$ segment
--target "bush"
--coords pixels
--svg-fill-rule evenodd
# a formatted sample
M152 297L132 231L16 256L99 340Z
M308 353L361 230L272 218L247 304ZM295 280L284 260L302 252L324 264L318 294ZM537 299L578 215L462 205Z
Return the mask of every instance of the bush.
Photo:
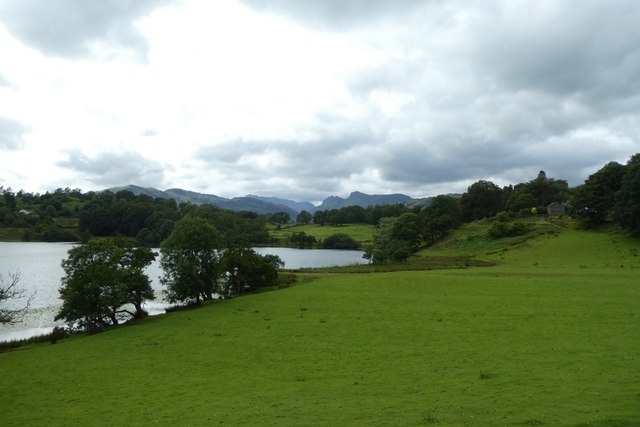
M513 237L526 234L529 230L529 225L522 221L515 221L511 222L508 214L504 212L501 212L496 215L496 219L490 227L488 231L488 235L493 238Z
M289 240L293 244L298 248L303 249L307 247L313 247L314 244L316 244L316 239L314 236L308 235L304 232L294 232Z
M344 233L337 233L330 236L323 240L322 245L322 249L339 249L354 250L359 249L360 246L358 242L350 236Z

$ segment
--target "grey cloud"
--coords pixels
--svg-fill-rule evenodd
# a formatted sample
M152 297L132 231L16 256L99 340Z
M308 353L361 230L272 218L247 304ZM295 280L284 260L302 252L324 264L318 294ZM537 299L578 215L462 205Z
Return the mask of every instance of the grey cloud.
M24 142L21 136L28 132L28 128L22 124L16 121L0 116L0 149L7 150L16 150L21 148L24 146Z
M397 0L393 1L381 0L333 0L315 1L281 0L264 1L260 0L240 0L245 4L259 11L280 14L322 29L347 29L364 26L373 25L383 19L392 16L397 17L401 14L407 13L425 4L424 0Z
M599 2L594 0L582 2L578 8L573 4L560 2L553 5L551 13L544 13L542 8L534 11L528 10L525 15L516 16L517 12L500 16L489 14L474 34L477 41L469 53L477 59L484 70L490 74L500 86L513 89L543 91L559 96L576 96L581 97L594 105L610 98L619 99L635 95L640 87L640 34L637 30L640 3L632 1Z
M364 169L372 158L366 158L366 154L371 154L370 145L371 137L366 131L362 133L354 132L340 133L326 130L312 139L298 140L263 141L255 140L233 140L207 147L202 147L196 151L194 157L212 167L227 169L230 173L248 175L253 175L256 171L249 169L237 170L245 158L256 155L269 154L274 156L278 159L277 164L269 167L267 171L262 171L272 176L285 176L293 178L313 178L320 179L325 176L336 179L347 177Z
M201 163L199 167L206 176L206 170L215 170L231 178L235 187L245 188L247 192L269 195L279 195L301 200L322 200L328 195L343 191L343 183L353 175L361 173L374 164L376 148L371 146L371 134L366 128L358 128L349 130L343 129L345 122L325 115L320 120L332 121L332 125L325 123L318 125L316 137L297 140L266 141L256 140L234 140L212 146L200 147L193 156ZM276 157L276 163L265 168L245 162L252 156L267 153Z
M578 8L568 3L555 3L549 8L540 8L537 3L521 3L518 8L510 8L507 2L492 2L488 5L456 5L466 9L472 19L437 28L435 34L413 24L395 32L401 50L414 52L409 56L388 52L393 61L353 76L349 83L353 98L366 105L374 91L393 91L413 96L412 105L395 116L371 120L389 131L404 135L398 139L378 135L372 145L385 149L379 167L384 178L399 186L429 183L450 183L496 177L508 182L514 179L531 179L540 169L576 185L606 162L640 150L637 133L640 107L640 34L636 30L640 7L635 1L588 2ZM446 14L452 2L441 2L442 8L434 7L423 13ZM593 133L595 129L606 129L595 136L575 136ZM606 144L602 141L612 135L614 141Z
M147 47L144 39L134 26L134 21L147 14L156 7L165 4L168 0L141 0L131 1L109 0L92 1L74 0L21 0L0 2L0 20L15 36L44 53L57 56L74 57L84 56L91 53L91 44L97 42L105 42L129 49L137 53L140 57L144 58Z
M8 86L10 85L8 81L0 74L0 86Z
M61 167L72 170L99 188L104 188L121 185L132 184L162 188L164 184L164 167L159 163L145 158L137 152L124 152L114 153L110 152L102 153L94 158L90 158L78 150L67 151L67 159L56 163Z

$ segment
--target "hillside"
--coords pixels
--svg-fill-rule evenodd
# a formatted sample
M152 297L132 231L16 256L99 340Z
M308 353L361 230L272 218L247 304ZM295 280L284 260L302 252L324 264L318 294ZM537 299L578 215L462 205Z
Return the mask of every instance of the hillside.
M317 210L325 210L338 209L349 206L359 206L365 208L369 206L392 204L404 204L412 200L412 198L403 194L375 195L370 195L356 191L350 194L347 198L343 198L336 196L332 196L328 197L318 206Z
M253 195L248 195L243 197L225 198L214 195L201 193L174 188L162 191L154 188L149 188L132 185L110 188L111 191L127 190L137 195L143 194L156 198L172 198L179 202L183 202L195 204L210 204L225 209L237 211L251 211L259 214L285 212L289 214L291 218L295 219L298 213L305 210L311 213L318 211L336 209L351 206L360 206L364 208L377 205L398 204L404 204L410 207L425 206L430 203L431 198L414 199L404 194L388 194L370 195L356 191L351 193L346 199L336 196L329 196L317 207L311 203L306 201L301 202L274 197L268 197Z
M280 205L286 206L295 211L298 212L306 211L310 213L314 213L318 208L310 202L297 202L292 200L279 198L275 197L266 197L254 195L246 195L246 198L252 198L275 204Z
M197 205L208 204L221 208L238 212L243 211L248 211L260 214L269 214L281 212L287 212L294 220L299 212L284 204L274 203L270 201L250 196L245 197L225 198L214 195L201 193L175 188L164 190L164 191L153 188L146 188L133 185L118 187L110 189L112 191L120 191L124 190L129 191L136 195L142 194L156 198L173 199L180 203L189 203Z
M532 238L486 240L486 223L466 224L439 245L422 252L421 256L473 255L497 262L495 267L424 271L401 271L376 274L305 273L294 286L271 292L255 294L122 326L99 335L64 340L55 345L42 344L0 354L3 422L9 425L89 425L430 425L500 425L637 426L640 415L640 309L638 241L612 232L577 231L571 223L541 223Z
M528 235L498 239L488 238L489 221L478 221L464 225L434 246L424 251L421 255L473 256L477 258L492 261L509 268L561 269L565 268L582 270L595 269L640 269L640 240L629 236L614 226L603 227L599 230L579 230L579 222L570 219L558 220L539 219L532 221L533 229Z

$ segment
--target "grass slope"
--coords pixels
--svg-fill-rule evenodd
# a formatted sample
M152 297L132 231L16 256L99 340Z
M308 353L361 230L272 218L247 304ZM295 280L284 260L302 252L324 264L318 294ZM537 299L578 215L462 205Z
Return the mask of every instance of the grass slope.
M479 230L463 229L438 253L461 254L470 243L487 258L501 265L477 269L350 274L307 274L299 285L278 291L252 295L151 319L89 337L71 339L0 354L0 407L3 425L392 425L445 425L450 426L547 425L599 427L640 425L640 297L638 241L619 237L564 228L515 245L507 241L501 250L496 243L478 244Z

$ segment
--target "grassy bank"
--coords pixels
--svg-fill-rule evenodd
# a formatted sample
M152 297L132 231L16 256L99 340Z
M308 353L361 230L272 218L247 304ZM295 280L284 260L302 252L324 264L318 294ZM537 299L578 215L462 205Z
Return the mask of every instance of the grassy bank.
M497 266L454 270L404 271L366 274L317 273L301 274L299 283L289 288L220 302L195 310L178 312L113 329L103 334L28 347L0 355L3 425L394 425L497 426L501 425L640 426L640 262L637 241L609 234L584 232L567 227L523 242L479 242L482 230L463 229L436 252L446 256L462 255L470 246Z

